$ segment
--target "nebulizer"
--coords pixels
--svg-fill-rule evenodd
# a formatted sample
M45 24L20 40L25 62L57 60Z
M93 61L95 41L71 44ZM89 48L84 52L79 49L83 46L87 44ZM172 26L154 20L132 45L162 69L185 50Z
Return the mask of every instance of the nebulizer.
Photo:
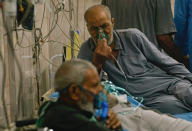
M108 114L108 110L109 110L107 101L107 97L103 91L101 92L97 95L94 97L94 103L95 113L94 114L97 119L97 117L100 118L101 120L105 120L107 118Z
M95 110L94 115L97 119L98 118L102 120L105 120L107 118L108 114L108 110L109 110L108 106L107 97L105 93L103 92L105 91L101 91L99 94L95 94L90 91L86 89L81 86L79 86L80 89L87 92L92 96L93 96L94 100L93 101L94 108Z
M108 35L107 35L102 27L98 27L97 34L97 40L102 40L104 37L107 41L108 39Z
M107 96L105 92L104 91L105 90L107 92L105 83L103 82L102 81L101 86L103 86L103 91L101 92L97 95L94 96L94 105L95 111L94 115L97 119L98 116L105 126L105 120L107 119L108 115L109 108L108 105ZM119 128L112 130L115 131L129 131L126 129L122 128L122 126L119 127Z

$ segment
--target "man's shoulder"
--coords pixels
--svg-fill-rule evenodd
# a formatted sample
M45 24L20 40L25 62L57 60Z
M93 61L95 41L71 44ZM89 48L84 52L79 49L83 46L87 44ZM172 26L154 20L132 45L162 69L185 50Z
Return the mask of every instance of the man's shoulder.
M139 39L143 37L145 37L144 33L142 33L139 29L135 28L130 28L126 29L116 30L120 37L123 38L124 36L125 40L124 38L125 41L138 42Z
M78 113L79 113L77 109L67 105L65 103L57 102L46 102L41 108L39 112L39 116L42 117L44 117L48 119L50 118L54 118L58 119L60 117L64 117L62 116L69 117L73 115L75 116L77 114L78 117Z
M141 34L142 33L139 29L135 28L130 28L126 29L120 29L116 30L118 33L123 34L130 35Z
M91 45L93 42L93 40L90 36L85 42L84 41L82 45L86 44Z
M60 122L65 125L67 122L71 122L72 124L73 120L75 122L79 121L84 122L88 122L89 120L86 116L77 109L73 107L68 106L63 103L61 104L62 103L54 102L56 103L52 103L47 106L45 106L49 103L47 103L44 105L42 110L41 111L40 116L43 120L42 122L42 126L52 125L56 127L58 122ZM45 109L46 107L46 111ZM64 118L66 119L63 119Z
M42 126L46 126L57 130L77 130L82 131L89 130L93 129L93 131L101 130L102 131L109 131L99 123L95 121L90 121L90 112L88 115L87 112L81 111L75 108L63 105L64 104L54 104L49 110L46 114L43 120Z
M80 48L80 53L83 49L83 51L86 50L90 50L92 47L93 41L91 37L89 38L87 38L89 39L82 43L82 44Z
M120 38L121 39L125 49L127 50L129 49L127 48L132 49L133 47L138 50L144 43L145 40L146 42L146 39L148 43L147 36L146 38L145 34L138 29L136 28L127 28L129 29L117 30L117 33ZM148 44L147 45L148 47Z
M77 57L81 59L86 59L84 60L92 61L93 51L95 47L94 46L93 40L94 39L90 38L82 44L78 53L78 56Z

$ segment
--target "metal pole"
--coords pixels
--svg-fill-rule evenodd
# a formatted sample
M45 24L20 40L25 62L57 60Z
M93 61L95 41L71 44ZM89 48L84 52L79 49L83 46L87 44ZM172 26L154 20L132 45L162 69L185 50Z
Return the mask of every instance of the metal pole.
M74 30L72 26L70 24L70 30L71 44L71 58L74 58ZM73 6L72 8L73 4L72 6L72 0L69 0L69 12L70 10L69 15L70 21L72 24L72 16Z

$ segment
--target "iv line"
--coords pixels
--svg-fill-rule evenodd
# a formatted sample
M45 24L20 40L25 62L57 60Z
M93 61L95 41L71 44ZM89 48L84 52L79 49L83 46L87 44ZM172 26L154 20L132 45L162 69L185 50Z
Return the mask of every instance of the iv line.
M140 106L144 99L143 98L143 97L135 97L131 95L128 91L127 92L125 88L124 90L121 90L124 92L129 96L136 100L138 100L140 98L140 101L137 102L139 102L138 106L133 110L135 110ZM111 55L117 64L118 67L123 74L126 81L127 83L128 81L126 75L121 66L117 60L113 55L112 53Z

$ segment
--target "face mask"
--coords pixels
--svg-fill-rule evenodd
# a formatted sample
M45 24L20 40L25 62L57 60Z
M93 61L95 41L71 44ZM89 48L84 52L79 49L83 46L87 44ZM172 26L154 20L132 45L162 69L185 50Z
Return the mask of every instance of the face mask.
M98 40L102 40L104 37L108 42L108 38L109 39L107 34L105 33L103 28L99 27L98 31L97 32L97 38Z
M113 40L113 29L111 32L111 38L109 38L108 34L105 32L103 28L99 27L97 31L97 40L102 40L104 38L107 40L107 44L110 45L112 44ZM96 46L97 44L97 42L95 41Z
M94 94L90 91L80 86L79 85L80 89L82 89L84 91L88 92L90 95L94 97L94 102L93 100L94 104L94 107L95 111L94 115L97 117L101 118L102 119L106 119L108 114L108 108L107 97L103 91L96 95Z
M105 92L100 92L99 94L94 97L94 106L96 110L95 111L95 115L96 117L100 117L102 119L106 119L108 114L108 109L107 96L103 93Z

